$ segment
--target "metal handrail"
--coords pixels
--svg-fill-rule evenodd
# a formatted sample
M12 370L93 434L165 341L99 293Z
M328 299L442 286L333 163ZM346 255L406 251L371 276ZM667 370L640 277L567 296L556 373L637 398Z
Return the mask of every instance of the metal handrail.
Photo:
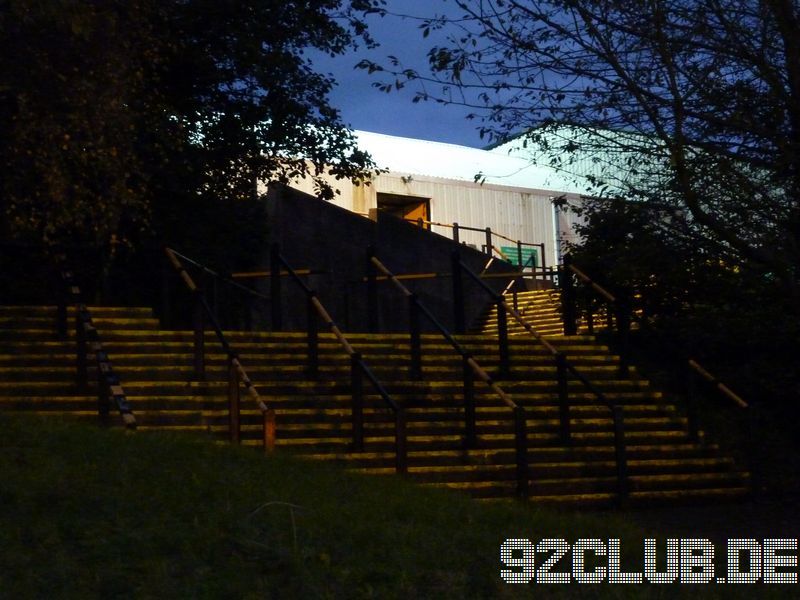
M616 297L594 281L582 271L570 263L567 267L576 274L576 276L610 302L614 303L617 301Z
M752 491L755 496L759 486L758 479L759 465L757 439L758 420L756 414L756 406L746 401L713 375L693 358L688 358L686 364L688 368L686 372L686 409L689 435L692 440L699 439L699 424L698 426L695 377L699 376L740 409L745 411L749 429L749 447L751 482ZM609 329L611 327L612 305L616 308L617 328L622 337L622 353L627 353L628 345L627 336L630 320L634 319L641 324L646 324L645 319L630 307L622 306L620 300L594 281L585 273L571 263L569 255L566 255L563 264L583 282L608 302ZM568 307L574 324L575 313L574 308L565 306L565 315ZM566 277L563 283L571 287L570 279ZM573 298L564 300L566 303L575 302ZM589 320L593 318L590 313Z
M459 244L459 231L464 230L481 233L485 234L485 242L483 246L485 253L491 255L493 250L497 251L506 260L510 260L507 256L495 247L492 242L492 237L494 236L517 245L518 251L519 262L522 263L521 256L522 256L521 249L524 246L541 248L541 257L542 263L541 272L544 277L549 272L545 265L545 243L538 243L524 242L520 240L515 240L505 235L492 230L490 227L480 228L461 225L457 223L450 224L431 221L420 218L416 219L403 218L404 221L416 224L420 226L424 225L445 227L453 229L453 241ZM535 265L532 265L533 276L536 276L537 269ZM520 269L524 269L524 265L520 264Z
M486 372L471 356L466 350L435 317L426 306L421 303L417 300L417 305L422 312L431 322L434 326L451 345L462 358L468 361L475 374L491 385L497 386ZM416 298L416 296L396 277L389 270L377 257L372 256L371 261L375 266L379 270L408 298ZM507 403L510 408L516 408L517 406L506 393L496 386L496 391L503 401Z
M195 314L195 377L204 380L204 329L202 321L202 311L207 316L228 359L229 367L229 412L231 440L238 443L240 439L239 390L238 383L243 383L248 394L258 407L262 415L262 440L266 451L274 450L276 430L275 410L267 405L261 398L256 387L247 374L238 356L227 340L214 314L202 293L179 259L178 255L196 266L216 275L213 271L166 246L164 250L169 261L195 298L196 305Z
M114 369L108 354L103 347L98 330L94 326L89 309L81 300L81 291L69 269L60 269L63 286L71 298L76 310L75 327L77 347L76 376L77 388L81 391L88 389L87 350L90 348L95 357L98 383L98 415L102 421L106 421L109 415L111 398L113 400L127 429L136 430L137 422L120 380ZM66 299L61 295L57 309L58 319L58 329L61 334L66 335L67 327L67 316Z
M212 276L254 296L264 300L269 300L269 297L235 281L234 278L237 274L232 274L230 278L213 270L202 264L197 262L173 249L169 249L174 255L191 264L197 268Z
M498 254L502 259L508 262L510 262L510 260L508 256L500 249L493 245L492 246L492 250Z
M574 365L567 360L564 354L559 351L540 334L536 332L534 327L525 319L514 308L509 306L502 295L495 292L482 281L479 276L466 267L463 263L460 263L463 270L488 293L497 299L499 297L501 306L507 311L528 331L536 337L554 357L563 356L565 361L566 368L571 372L594 394L601 399L611 408L612 404L606 399L603 393L599 390L581 373L577 369Z
M363 451L364 442L363 425L363 399L360 387L360 374L366 376L380 396L395 415L396 467L397 471L403 473L407 471L406 428L405 410L395 402L367 364L360 353L356 351L332 318L314 291L302 279L281 254L277 245L271 247L273 265L277 263L285 268L289 275L307 296L309 304L334 335L351 361L351 381L354 395L353 412L353 444L356 451ZM316 327L309 321L310 344L315 347L308 353L316 355L316 336L310 333ZM316 363L311 369L316 372ZM312 361L317 362L315 357Z
M468 268L454 252L454 264L462 270L487 293L491 296L497 305L498 318L503 310L509 313L530 333L536 338L555 359L556 365L559 402L559 420L561 439L566 443L571 442L571 431L567 381L566 376L568 371L585 386L587 390L597 398L599 402L610 410L614 429L614 443L620 502L624 503L627 498L627 460L624 441L624 429L622 407L612 402L598 388L567 359L566 355L557 349L548 341L515 309L508 305L503 294L499 294L492 289L475 273ZM505 323L505 314L502 321L498 319L500 323ZM502 330L499 335L502 339Z
M271 271L247 271L241 272L231 273L230 278L233 279L245 279L268 278L272 276ZM318 275L327 274L328 271L307 269L296 269L295 272L300 275ZM289 272L281 271L280 276L287 276Z
M695 359L689 358L687 362L689 366L693 370L707 381L712 384L726 397L742 408L748 408L748 403L726 385L709 372ZM618 300L614 295L598 284L575 265L567 264L568 268L582 281L589 286L610 303L618 304ZM644 319L634 311L630 311L630 318L634 319L641 323Z
M528 450L526 418L524 408L516 403L491 377L415 295L375 256L370 247L368 265L373 266L392 282L408 301L410 310L412 372L421 377L421 350L417 310L425 315L437 330L462 358L464 369L465 434L467 447L475 447L477 442L474 398L472 394L472 380L469 372L473 373L490 388L513 413L514 421L518 494L526 498L529 490L529 473L527 455Z
M399 280L411 281L415 280L434 279L442 278L446 279L452 277L452 273L426 272L422 273L412 273L396 274L395 277ZM491 273L482 272L479 276L483 279L516 279L527 275L522 271L507 271L503 272ZM366 282L368 278L363 276L360 280L351 280L347 283L352 283L356 284ZM390 279L385 276L376 276L375 281L387 281Z
M697 362L693 359L689 359L688 363L690 367L707 381L712 384L721 392L736 404L742 408L749 408L749 404L737 394L731 390L728 386L719 380L710 373Z

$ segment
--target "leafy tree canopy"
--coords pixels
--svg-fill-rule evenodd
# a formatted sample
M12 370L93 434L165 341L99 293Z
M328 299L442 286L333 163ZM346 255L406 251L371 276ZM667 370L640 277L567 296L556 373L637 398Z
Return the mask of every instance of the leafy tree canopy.
M39 242L78 241L101 243L126 223L142 227L171 213L171 221L191 220L194 203L220 199L232 202L254 198L256 179L285 179L302 173L316 178L326 166L338 177L360 177L373 166L368 156L358 151L337 110L328 104L327 95L334 83L330 76L317 73L305 53L310 47L335 55L357 44L373 44L361 19L378 8L380 0L0 0L0 205L3 236ZM331 198L334 190L317 178L320 195Z
M438 29L445 31L446 41L429 50L430 71L410 70L392 58L387 64L361 63L363 68L391 75L396 87L412 81L420 85L417 99L468 105L482 121L481 133L496 142L520 135L520 144L538 144L554 165L564 167L572 154L600 148L622 165L640 170L634 184L612 193L653 205L652 219L660 218L665 209L671 218L659 221L678 240L706 248L730 267L760 270L797 301L800 297L800 8L796 0L451 0L461 14L421 20L422 35ZM566 122L577 133L572 139L551 143Z

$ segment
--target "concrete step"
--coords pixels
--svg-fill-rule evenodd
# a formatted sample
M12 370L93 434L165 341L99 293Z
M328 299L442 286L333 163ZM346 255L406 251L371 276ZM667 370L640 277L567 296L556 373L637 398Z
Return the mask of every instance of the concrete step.
M424 381L408 381L409 335L348 333L347 337L365 359L397 403L406 408L409 478L423 484L459 489L481 499L514 496L516 488L516 442L509 408L483 382L475 381L477 447L465 449L462 361L439 335L422 335ZM395 472L395 416L367 381L364 390L364 452L352 453L352 398L348 358L333 335L320 332L320 379L310 381L307 375L307 345L305 332L225 332L264 401L276 410L277 444L281 449L377 474ZM549 293L536 293L531 304L518 303L543 328L552 327L551 342L569 357L606 397L623 408L631 501L646 503L682 499L736 499L746 492L750 480L702 434L697 442L689 439L685 417L642 377L619 378L617 357L590 335L564 336ZM511 379L499 383L515 402L525 407L531 498L544 503L596 506L617 502L617 487L613 427L609 409L577 381L569 381L571 442L566 446L560 435L560 415L553 359L540 343L510 326ZM206 382L193 381L193 332L159 330L149 310L98 309L95 322L136 415L140 431L189 432L218 443L228 439L227 360L213 331L206 331ZM0 307L0 410L23 411L88 421L97 420L97 399L93 392L78 394L74 385L75 339L56 340L54 330L55 307L32 310ZM498 340L487 334L467 334L457 338L490 374L498 370ZM262 415L253 401L242 394L241 434L245 445L261 446Z

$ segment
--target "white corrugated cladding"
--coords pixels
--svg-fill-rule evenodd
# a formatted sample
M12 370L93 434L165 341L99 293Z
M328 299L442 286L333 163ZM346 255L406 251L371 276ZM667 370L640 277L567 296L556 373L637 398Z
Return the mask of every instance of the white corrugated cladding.
M373 183L374 191L424 197L430 199L430 220L435 222L480 228L490 227L492 231L516 240L533 243L545 243L546 261L553 265L553 253L556 241L553 221L552 192L544 190L531 190L432 178L412 175L410 181L405 174L387 173L378 176ZM460 240L480 248L485 242L485 233L460 230ZM435 225L432 230L447 237L452 237L452 229ZM498 247L514 245L510 242L494 238L494 244Z
M548 166L531 164L529 160L474 148L365 132L355 131L360 148L370 153L378 166L390 172L376 176L371 190L367 192L367 206L376 207L376 192L426 197L430 199L430 221L480 228L490 227L493 231L513 239L533 243L545 243L546 262L551 265L558 249L556 223L551 198L565 194L576 198L581 191L570 178ZM485 234L478 232L460 231L460 240L480 248L485 242ZM433 231L451 237L452 229L434 225ZM514 243L495 239L496 247L510 246ZM484 178L482 184L475 183L475 177L479 172ZM562 224L568 227L569 218Z
M569 219L556 219L551 199L565 194L576 199L581 190L564 174L548 166L534 164L520 157L468 147L360 131L355 131L359 147L371 155L379 168L388 171L377 175L369 186L356 187L351 182L330 180L331 184L341 192L332 203L352 211L364 213L377 206L377 193L389 193L423 197L430 200L430 221L479 228L491 227L492 231L512 239L536 244L545 243L546 262L552 266L557 247L557 222L568 229ZM485 233L460 231L460 240L480 248L485 242ZM311 180L297 180L292 185L304 192L315 194ZM452 238L452 228L434 226L433 231ZM495 247L512 246L513 242L494 238ZM475 176L482 175L483 183L475 183Z

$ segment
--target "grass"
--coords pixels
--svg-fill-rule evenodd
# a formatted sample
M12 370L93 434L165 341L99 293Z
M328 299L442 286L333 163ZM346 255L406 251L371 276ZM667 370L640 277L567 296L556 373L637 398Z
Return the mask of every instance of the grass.
M504 538L622 538L624 567L640 570L643 531L627 522L625 514L588 515L544 510L518 503L479 503L447 491L417 488L397 477L366 477L278 453L267 458L249 449L213 445L201 438L153 433L134 433L0 414L0 597L11 598L484 598L549 597L670 597L681 595L737 596L753 591L785 594L785 586L755 586L749 590L719 586L506 585L500 578L499 548Z

